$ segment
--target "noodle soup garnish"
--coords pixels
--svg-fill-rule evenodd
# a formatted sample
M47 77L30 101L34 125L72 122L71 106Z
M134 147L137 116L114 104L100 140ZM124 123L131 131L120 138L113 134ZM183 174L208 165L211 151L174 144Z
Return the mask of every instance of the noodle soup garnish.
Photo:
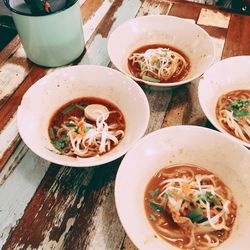
M217 119L222 127L223 128L232 135L250 144L250 90L235 90L221 96L218 100L216 107L216 115Z
M153 44L144 46L134 51L130 56L128 60L128 66L132 74L136 77L143 80L156 83L175 82L180 81L186 77L188 73L190 68L190 64L189 60L186 55L177 49L170 46L159 44Z
M59 154L75 157L87 158L92 157L97 157L106 153L113 149L121 141L125 134L125 120L123 115L119 109L114 104L100 98L87 97L76 99L64 105L55 113L51 119L48 131L51 142L58 151Z
M231 190L217 177L212 173L200 167L188 165L165 167L155 174L146 187L144 203L147 217L150 223L159 236L171 244L183 249L210 249L217 246L228 238L232 229L237 210L237 206L233 198Z

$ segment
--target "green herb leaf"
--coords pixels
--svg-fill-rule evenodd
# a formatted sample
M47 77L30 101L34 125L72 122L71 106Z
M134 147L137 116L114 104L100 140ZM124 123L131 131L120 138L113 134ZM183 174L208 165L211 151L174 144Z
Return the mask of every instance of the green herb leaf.
M237 101L233 101L233 102L229 104L229 108L233 111L237 111L238 110L241 108L245 108L250 107L250 99L245 100L239 99Z
M241 109L241 110L234 111L233 114L234 117L242 117L250 115L248 110Z
M152 197L153 197L159 193L159 189L158 188L154 190L150 190L149 193L151 196Z
M221 203L218 197L214 195L210 192L206 192L205 194L199 195L197 196L196 201L197 201L201 200L205 202L208 202L213 205L221 205Z
M150 201L150 207L155 211L159 213L163 213L164 211L164 209L159 205L152 201Z
M54 144L55 148L60 149L62 149L68 146L68 142L61 139L56 139L51 142Z
M157 220L155 216L152 214L150 214L149 217L152 221L156 221Z
M142 80L149 81L150 82L159 83L160 81L160 80L155 78L144 75L142 76Z

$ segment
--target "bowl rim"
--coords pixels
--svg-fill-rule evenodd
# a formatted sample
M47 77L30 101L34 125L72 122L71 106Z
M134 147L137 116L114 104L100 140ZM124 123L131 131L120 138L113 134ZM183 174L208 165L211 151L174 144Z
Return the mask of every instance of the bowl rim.
M110 59L113 64L117 69L131 78L140 84L149 85L147 86L155 87L170 88L177 87L181 85L186 84L191 82L205 73L208 68L209 69L214 62L216 57L215 52L215 45L211 37L208 33L207 31L206 31L197 24L195 23L195 19L194 22L189 21L192 20L187 18L182 18L174 16L164 15L148 15L146 16L141 16L133 18L130 19L124 22L113 30L113 31L108 38L107 48ZM211 60L209 64L208 63L207 68L204 72L194 75L193 77L176 82L164 83L155 83L148 81L146 81L136 77L117 66L114 62L113 58L112 47L110 43L111 39L116 35L116 33L123 29L123 27L127 25L136 21L136 20L151 19L149 18L158 19L164 19L168 20L169 19L176 20L179 22L183 22L188 24L188 25L196 27L196 29L203 33L206 37L209 42L212 49Z
M120 164L116 175L114 193L115 199L115 203L118 216L124 229L126 233L134 244L140 249L143 249L139 247L141 247L143 243L140 239L139 241L137 236L132 232L131 231L131 227L128 226L127 221L127 217L125 216L124 215L120 209L121 205L120 203L121 199L119 195L120 187L119 188L120 179L124 178L123 173L123 172L126 167L126 162L125 162L130 156L130 154L137 150L137 148L144 144L144 141L156 137L160 138L161 133L166 133L165 131L177 130L181 129L182 130L202 130L206 133L212 133L220 137L224 140L229 142L229 143L237 145L238 148L243 151L247 154L249 154L249 150L241 144L233 141L224 134L216 130L210 129L212 128L203 127L195 125L174 125L176 126L167 127L154 131L146 135L139 140L134 145L131 149L125 156ZM152 232L156 234L154 230L152 229L149 224L148 225ZM170 245L169 246L173 247L170 249L178 249L174 246ZM169 133L171 132L166 132ZM165 243L168 244L170 243Z
M102 165L113 161L124 155L140 138L144 136L149 123L150 115L150 108L148 100L144 92L138 84L136 84L134 80L128 77L117 70L105 66L97 65L73 65L75 66L64 67L47 74L34 83L26 92L23 96L20 104L17 110L17 128L23 142L27 145L30 150L40 157L53 163L58 164L69 167L92 167ZM46 154L42 153L38 150L34 149L33 144L29 142L26 137L25 132L25 128L21 125L22 115L23 112L27 112L23 108L23 100L26 95L30 95L34 90L41 85L44 85L48 78L53 77L53 75L58 75L58 73L68 71L66 72L71 72L75 70L81 70L82 67L86 70L89 68L99 69L108 74L112 73L118 75L124 79L130 85L132 84L138 92L142 100L145 111L145 117L141 126L140 132L134 140L134 141L125 147L123 147L115 154L111 154L110 156L103 158L101 157L96 160L92 161L85 160L73 161L70 160L70 157L67 157L68 161L61 159L57 160L52 156L50 154Z
M250 148L250 143L248 143L234 136L229 133L224 129L221 127L216 118L209 110L204 102L202 97L201 96L203 95L203 91L205 91L205 87L211 77L211 71L215 70L218 66L223 65L229 63L237 63L238 59L240 61L245 61L250 62L250 56L248 55L242 55L240 56L234 56L226 58L216 62L203 74L203 78L199 80L198 91L198 97L200 105L203 111L207 118L214 127L222 133L229 137L231 139L247 147L248 148ZM217 96L217 100L218 98L220 96Z

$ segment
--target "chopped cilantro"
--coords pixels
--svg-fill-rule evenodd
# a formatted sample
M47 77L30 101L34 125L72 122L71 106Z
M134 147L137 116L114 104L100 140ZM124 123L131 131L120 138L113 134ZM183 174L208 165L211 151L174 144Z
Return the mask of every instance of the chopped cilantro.
M240 109L242 110L238 110L233 112L233 116L238 117L242 117L250 115L250 114L248 110Z
M233 101L233 102L229 104L229 108L233 111L233 116L235 117L239 117L250 116L250 111L249 113L248 107L250 107L250 99L244 100L238 99L237 101Z
M196 199L197 201L201 200L205 202L208 202L213 205L221 205L221 203L218 197L214 195L210 192L206 192L205 194L199 195L198 195Z
M51 142L54 144L55 148L60 149L62 149L68 146L68 142L61 139L56 139Z

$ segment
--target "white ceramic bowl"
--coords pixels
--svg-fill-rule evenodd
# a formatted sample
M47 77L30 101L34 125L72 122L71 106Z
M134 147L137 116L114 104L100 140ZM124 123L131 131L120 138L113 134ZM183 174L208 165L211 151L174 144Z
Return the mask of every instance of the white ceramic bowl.
M26 92L18 109L17 118L19 132L23 140L31 150L41 157L49 161L59 164L69 166L88 167L106 163L116 159L126 153L129 148L145 133L148 123L150 114L148 101L144 93L141 89L132 79L117 71L106 67L90 65L81 65L60 69L44 77L37 82ZM55 150L49 139L48 130L49 121L56 110L69 101L81 97L97 97L105 99L115 104L121 110L124 115L126 124L125 136L118 146L113 149L109 152L95 159L80 159L59 155L49 150Z
M115 198L118 214L122 224L129 237L139 249L148 250L172 250L177 249L159 237L155 237L156 234L147 220L144 208L144 194L146 186L153 175L163 167L175 164L188 163L201 166L212 172L222 180L232 191L238 207L236 220L230 237L218 247L215 249L233 250L238 249L245 250L249 249L250 213L250 152L243 146L231 140L223 134L213 130L201 127L193 126L173 126L156 131L146 136L137 142L133 148L126 154L119 168L116 179L115 186Z
M203 76L200 81L198 91L199 101L203 111L209 120L217 129L226 134L232 139L250 148L250 144L239 139L231 135L223 129L217 120L215 110L218 99L221 95L237 89L250 89L250 56L238 56L222 60L214 64Z
M108 40L108 50L109 56L113 64L122 72L128 75L137 81L142 82L150 86L157 87L163 89L178 86L190 82L205 72L214 60L214 48L212 40L206 32L192 21L172 16L158 15L153 16L144 16L128 20L113 31ZM128 58L131 54L134 51L138 48L150 44L164 44L172 46L182 51L190 59L191 65L191 69L186 78L179 82L167 83L153 83L148 81L144 81L133 76L128 68Z

